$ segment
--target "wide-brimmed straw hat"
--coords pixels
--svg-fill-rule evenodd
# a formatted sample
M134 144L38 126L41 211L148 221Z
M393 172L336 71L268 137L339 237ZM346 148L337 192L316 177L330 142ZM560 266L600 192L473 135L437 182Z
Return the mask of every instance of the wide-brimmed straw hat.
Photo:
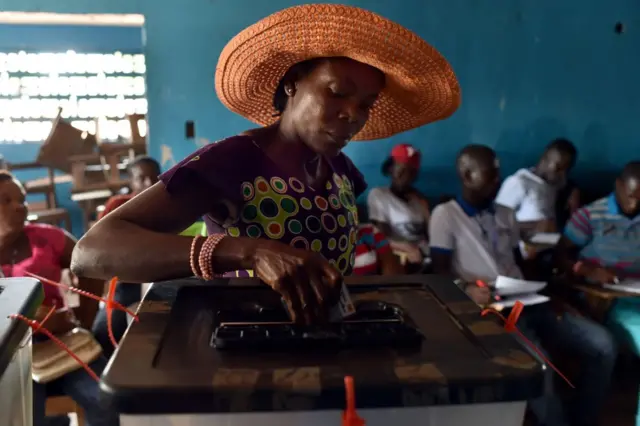
M386 75L386 86L372 109L365 127L355 136L353 140L370 140L384 138L450 116L460 105L460 89L454 72L444 57L417 35L400 25L367 10L349 6L330 4L310 4L285 9L269 16L242 31L229 42L221 53L216 70L215 85L218 97L227 108L260 125L269 125L276 121L273 97L279 82L291 66L306 60L322 57L347 57L379 69Z

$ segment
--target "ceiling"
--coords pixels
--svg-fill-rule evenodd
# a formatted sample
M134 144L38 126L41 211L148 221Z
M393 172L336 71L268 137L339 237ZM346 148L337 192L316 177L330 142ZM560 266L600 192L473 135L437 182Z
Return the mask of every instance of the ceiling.
M7 24L31 24L64 25L86 25L109 26L126 26L141 27L144 23L144 16L137 14L58 14L54 13L24 12L0 12L0 23Z

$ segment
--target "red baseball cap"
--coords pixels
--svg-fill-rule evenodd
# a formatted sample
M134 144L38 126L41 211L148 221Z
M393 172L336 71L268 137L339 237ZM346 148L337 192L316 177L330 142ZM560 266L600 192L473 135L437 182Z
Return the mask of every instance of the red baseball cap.
M415 148L409 144L399 144L392 149L391 156L395 162L412 166L416 168L420 168L421 153Z

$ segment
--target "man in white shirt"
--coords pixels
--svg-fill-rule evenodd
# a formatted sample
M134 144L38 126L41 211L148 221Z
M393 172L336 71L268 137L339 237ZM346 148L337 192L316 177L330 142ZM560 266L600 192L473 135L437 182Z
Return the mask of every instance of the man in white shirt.
M499 186L499 164L494 151L486 146L470 145L462 150L457 159L457 171L462 184L462 194L455 199L437 206L433 211L430 224L430 248L433 267L436 273L453 275L465 282L464 289L475 302L488 305L490 296L485 288L478 288L475 284L476 280L495 281L499 275L522 279L523 254L518 245L520 237L517 223L513 211L493 202ZM576 405L571 411L570 420L572 424L583 426L597 424L598 412L605 397L616 355L614 340L603 326L582 317L565 314L559 320L549 303L526 307L518 323L519 329L539 346L540 340L574 353L582 364L581 383L577 386ZM562 407L557 396L548 395L530 403L541 425L565 425Z
M555 232L555 222L556 200L559 190L563 188L566 183L567 175L575 163L577 156L577 150L571 142L565 139L556 139L547 146L537 165L530 169L521 169L504 180L496 199L496 203L514 210L518 222L537 223L537 231Z

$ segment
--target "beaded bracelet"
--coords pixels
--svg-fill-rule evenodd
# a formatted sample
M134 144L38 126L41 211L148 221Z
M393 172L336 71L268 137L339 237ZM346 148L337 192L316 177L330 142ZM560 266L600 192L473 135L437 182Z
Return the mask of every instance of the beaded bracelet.
M190 254L190 266L193 273L195 277L202 278L202 273L199 267L199 254L201 250L199 243L204 237L198 234L193 240L191 245Z
M226 236L223 234L216 234L208 236L202 246L199 255L199 264L200 270L202 274L202 278L206 280L210 280L215 279L216 275L213 270L213 254L216 248L220 242Z

